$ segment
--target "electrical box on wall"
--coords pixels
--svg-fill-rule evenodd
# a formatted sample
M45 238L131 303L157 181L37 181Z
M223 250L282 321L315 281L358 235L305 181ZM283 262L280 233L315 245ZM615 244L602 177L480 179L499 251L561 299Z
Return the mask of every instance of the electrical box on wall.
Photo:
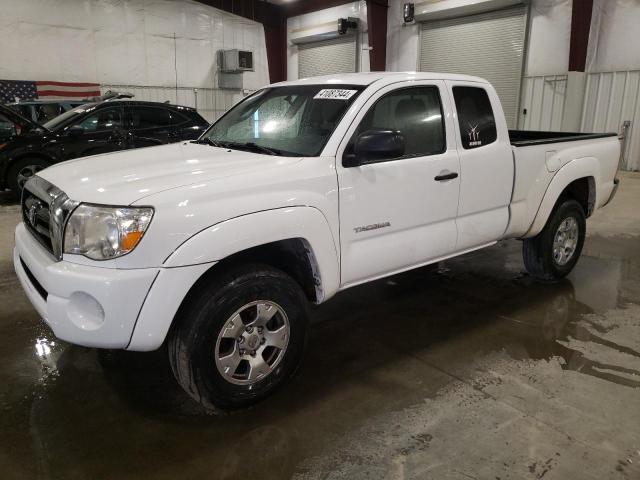
M241 73L247 71L254 71L253 52L243 50L234 49L230 50L223 50L222 53L221 71L224 73Z

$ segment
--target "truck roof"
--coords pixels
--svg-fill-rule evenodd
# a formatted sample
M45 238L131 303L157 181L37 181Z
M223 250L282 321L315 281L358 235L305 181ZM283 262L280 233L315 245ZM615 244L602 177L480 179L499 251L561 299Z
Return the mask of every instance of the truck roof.
M406 80L442 80L465 81L488 83L485 79L478 77L456 74L428 72L363 72L361 73L353 73L326 75L281 82L270 85L273 86L298 85L338 84L363 85L369 85L380 80L385 80L389 83Z

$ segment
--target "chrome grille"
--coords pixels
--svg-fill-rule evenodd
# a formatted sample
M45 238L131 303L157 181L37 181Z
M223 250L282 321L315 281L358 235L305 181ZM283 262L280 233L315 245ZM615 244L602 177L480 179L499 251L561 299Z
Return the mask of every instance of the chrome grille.
M22 196L22 210L23 222L32 234L49 252L53 254L53 249L51 241L50 224L50 217L49 206L44 199L39 198L32 192L25 189Z
M62 259L64 227L69 216L78 203L69 199L65 193L41 177L34 176L25 184L22 194L21 206L23 221L29 231L44 247L48 251L58 259Z

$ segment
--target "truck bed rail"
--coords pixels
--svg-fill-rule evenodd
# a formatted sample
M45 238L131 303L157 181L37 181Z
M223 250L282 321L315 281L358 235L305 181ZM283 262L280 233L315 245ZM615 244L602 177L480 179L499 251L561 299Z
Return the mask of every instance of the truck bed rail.
M509 130L509 134L511 145L518 147L554 143L575 141L601 138L613 136L617 136L617 133L590 133L568 132L531 131L529 130Z

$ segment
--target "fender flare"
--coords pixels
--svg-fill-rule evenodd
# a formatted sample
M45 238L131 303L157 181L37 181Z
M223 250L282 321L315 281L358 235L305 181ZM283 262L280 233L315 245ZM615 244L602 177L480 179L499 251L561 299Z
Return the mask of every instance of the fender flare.
M216 262L243 251L273 242L297 238L305 241L315 259L323 296L320 301L326 300L339 289L340 275L339 251L326 218L318 208L304 206L295 206L261 211L232 218L207 227L184 242L165 260L162 266L168 268Z
M533 237L542 231L550 215L560 196L567 186L576 180L583 178L593 177L594 181L592 185L595 189L600 182L600 165L597 159L593 157L582 157L573 160L567 163L561 168L557 172L552 179L547 188L537 212L529 229L521 238ZM597 198L597 188L593 197L595 200L593 205L598 205Z

